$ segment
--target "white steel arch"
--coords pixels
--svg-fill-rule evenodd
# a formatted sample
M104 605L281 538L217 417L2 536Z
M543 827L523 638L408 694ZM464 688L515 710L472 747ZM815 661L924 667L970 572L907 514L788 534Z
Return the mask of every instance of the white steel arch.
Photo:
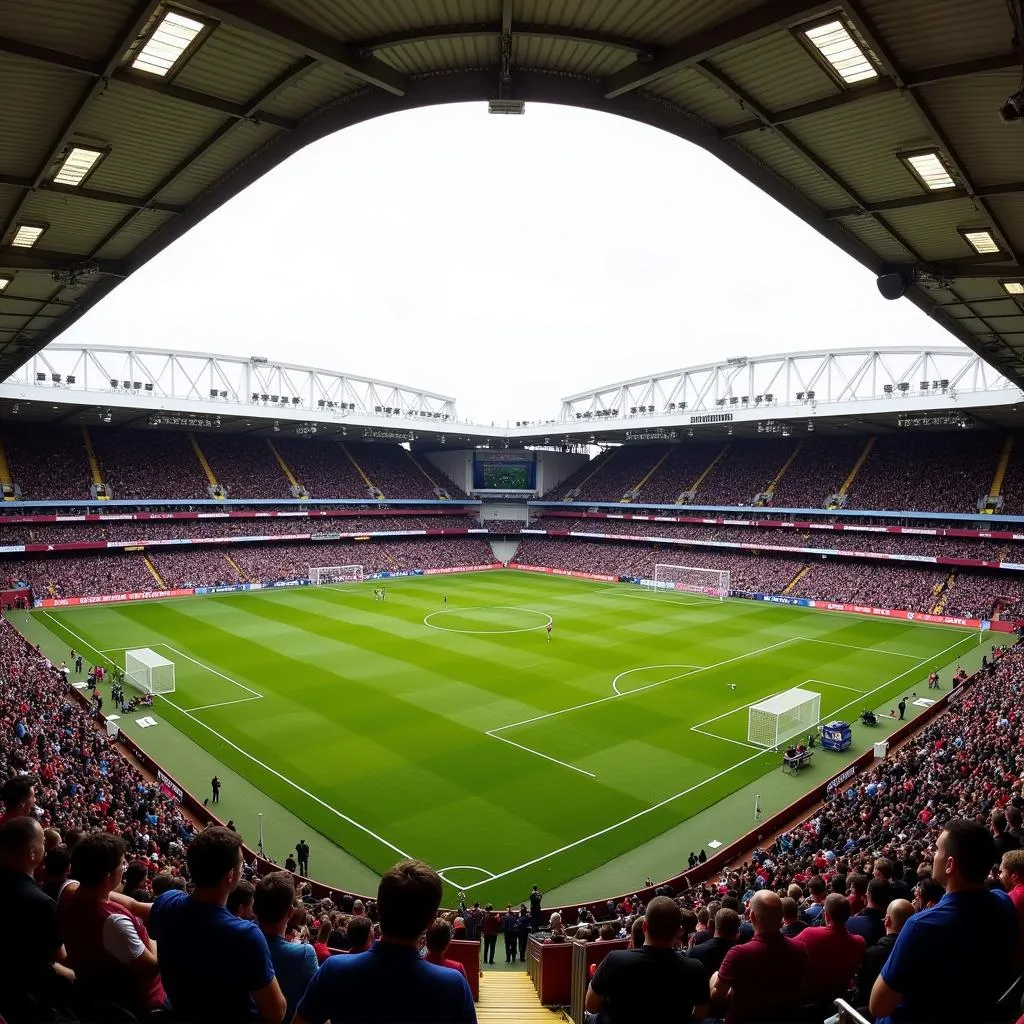
M959 396L998 393L1019 395L1019 388L973 352L960 348L899 347L846 349L740 358L625 380L563 398L559 422L576 424L580 419L609 421L646 416L688 416L771 410L779 413L824 405L846 405L942 397L953 400Z

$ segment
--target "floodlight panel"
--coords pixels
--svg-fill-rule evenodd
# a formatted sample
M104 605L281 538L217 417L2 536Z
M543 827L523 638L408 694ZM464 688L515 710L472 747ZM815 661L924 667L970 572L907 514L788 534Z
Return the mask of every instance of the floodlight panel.
M904 156L905 161L925 187L931 191L938 191L956 187L956 183L950 174L937 151L933 151Z
M998 253L1000 251L998 243L990 231L986 230L966 230L962 232L963 236L968 243L977 253L982 255Z
M855 84L878 77L878 72L866 54L854 40L844 23L839 20L834 20L805 29L804 34L808 41L835 72L847 84Z
M172 10L167 12L155 30L132 62L131 67L135 70L142 71L160 77L166 77L181 59L183 55L206 26L204 22L188 17L182 13Z
M21 224L17 226L11 242L11 246L30 248L36 244L42 234L45 230L45 226L39 225Z
M54 175L52 180L57 184L66 185L74 187L80 185L104 154L103 150L91 147L73 146Z

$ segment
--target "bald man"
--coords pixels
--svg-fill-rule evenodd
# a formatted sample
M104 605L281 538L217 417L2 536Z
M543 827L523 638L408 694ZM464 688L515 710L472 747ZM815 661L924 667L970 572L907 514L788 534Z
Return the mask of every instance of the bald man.
M908 900L896 899L888 905L884 919L885 933L877 943L867 949L856 975L856 1007L866 1007L870 996L871 990L895 943L898 935L906 922L914 914L914 907Z
M752 940L729 950L719 970L711 979L712 1002L725 1005L725 1024L741 1024L775 1018L797 1009L805 1000L808 965L807 952L793 940L781 935L783 915L781 898L770 890L761 890L752 897L749 904L749 914L754 933Z
M847 929L847 922L850 916L850 905L846 896L832 892L825 900L823 912L825 927L808 927L794 940L807 950L809 979L807 997L809 1002L822 1002L847 997L855 974L864 956L866 945L863 936L851 934Z

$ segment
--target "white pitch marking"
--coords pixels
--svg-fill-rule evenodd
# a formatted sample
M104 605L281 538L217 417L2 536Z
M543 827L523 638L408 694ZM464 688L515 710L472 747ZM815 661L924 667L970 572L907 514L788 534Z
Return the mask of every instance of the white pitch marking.
M375 840L405 859L411 859L411 855L352 818L328 804L319 797L303 788L286 776L258 759L188 711L175 704L163 695L155 695L166 702L248 760L260 767L339 818ZM99 654L99 650L83 638L54 618L59 628L76 639L81 644Z
M253 701L258 699L262 699L262 694L249 697L215 703L188 709L189 713L193 713L210 709Z
M740 746L765 752L766 748L760 747L750 743L708 732L698 727L691 727L691 731L703 735L707 737L732 743Z
M760 757L765 752L760 750L757 754L752 755L686 789L664 799L622 820L533 859L494 875L489 881L497 880L539 863L598 838L641 818L711 783ZM923 659L916 665L862 695L866 697L885 688L951 651L962 643L963 637L942 651ZM836 714L860 702L853 701L836 710ZM464 887L467 891L483 883L473 883Z
M458 888L462 888L447 878L444 873L455 870L466 870L478 872L484 875L489 879L494 877L493 873L481 867L473 865L452 865L437 870L437 873L446 881Z
M843 689L852 692L863 694L865 692L857 688L832 682L816 679L808 679L800 686L804 686L810 683L825 686Z
M784 690L775 692L759 698L755 701L746 704L740 705L726 712L698 723L690 729L697 730L704 726L728 717L742 711L750 708L753 704L762 702L787 691Z
M429 628L446 632L476 635L501 635L533 631L544 628L553 622L552 616L539 610L506 606L480 606L476 608L464 609L442 609L429 613L423 620L423 624ZM545 621L534 626L508 629L488 630L458 629L435 625L428 620L436 616L446 614L471 612L477 610L505 610L522 611L543 616Z
M231 677L218 670L211 667L166 643L158 643L153 646L162 646L183 658L235 685L251 694L255 697L263 697L264 695L239 682Z
M496 734L494 731L489 731L485 734L512 746L540 757L551 762L593 778L597 778L596 774L569 763L565 762L539 751Z
M840 647L864 652L881 654L893 657L901 657L917 661L921 660L915 655L902 652L897 652L871 647L864 647L811 637L798 637L797 639L829 646Z
M620 696L624 694L618 688L618 682L624 677L630 674L649 670L660 669L680 668L689 669L699 669L703 667L687 664L662 664L660 665L654 665L642 666L626 670L618 674L612 681L612 689L615 694Z

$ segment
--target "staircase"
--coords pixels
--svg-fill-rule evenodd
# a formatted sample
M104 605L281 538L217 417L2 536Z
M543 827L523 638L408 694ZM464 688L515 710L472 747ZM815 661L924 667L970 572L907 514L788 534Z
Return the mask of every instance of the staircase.
M445 488L440 487L436 480L434 480L421 463L413 454L409 449L402 448L406 453L417 470L427 479L431 486L434 495L441 500L450 500L450 496Z
M383 494L369 478L345 444L341 442L340 447L342 451L348 459L368 489L368 493L376 499L384 498Z
M850 472L837 492L840 498L845 498L848 490L852 486L867 460L876 442L876 438L872 436L867 442L865 446Z
M225 559L240 582L252 582L245 575L230 554L225 553Z
M672 448L668 448L645 475L620 499L621 502L626 503L635 501L640 494L642 488L666 460L672 452Z
M701 484L724 457L726 456L730 449L730 444L727 443L718 454L698 477L683 494L689 495L694 498L698 489ZM678 500L676 504L682 504L683 500ZM679 498L682 499L682 493Z
M934 592L937 599L930 610L932 614L938 615L942 614L951 590L954 585L956 579L956 575L955 571L951 571L945 581L939 585Z
M591 466L591 471L571 490L564 495L563 501L573 501L577 499L582 489L583 485L588 482L609 463L616 454L622 450L621 446L617 448L605 449L607 450L592 461Z
M560 1012L547 1009L540 1004L537 993L526 971L501 971L489 970L484 972L480 980L480 999L476 1008L478 1024L550 1024L564 1020Z
M985 514L992 514L1002 508L1002 489L1004 480L1013 449L1014 439L1012 434L1008 434L1004 442L987 498L981 511Z
M210 497L222 501L226 496L226 491L218 482L212 468L201 449L195 433L189 432L188 437L195 454L208 481L207 489Z
M803 566L788 583L782 592L783 596L789 594L796 586L803 577L809 572L812 567L811 562Z
M92 483L91 492L97 500L107 500L109 495L103 479L99 461L95 453L87 427L83 425L82 430L83 443L90 469L91 483Z
M401 570L401 564L391 554L386 547L381 546L381 552L389 563L392 569L397 570Z
M797 443L795 448L766 489L758 498L765 496L766 501L755 501L755 504L763 505L770 502L778 485L785 474L789 469L798 456L803 446L803 441Z
M165 590L169 589L157 570L154 564L147 555L143 555L143 559L146 566L155 581L161 590Z
M11 501L16 500L17 494L13 478L11 474L4 447L0 440L0 486L2 486L2 495L4 501Z
M304 486L299 482L271 439L267 437L266 442L276 462L288 481L292 496L297 499L308 499L309 495Z

